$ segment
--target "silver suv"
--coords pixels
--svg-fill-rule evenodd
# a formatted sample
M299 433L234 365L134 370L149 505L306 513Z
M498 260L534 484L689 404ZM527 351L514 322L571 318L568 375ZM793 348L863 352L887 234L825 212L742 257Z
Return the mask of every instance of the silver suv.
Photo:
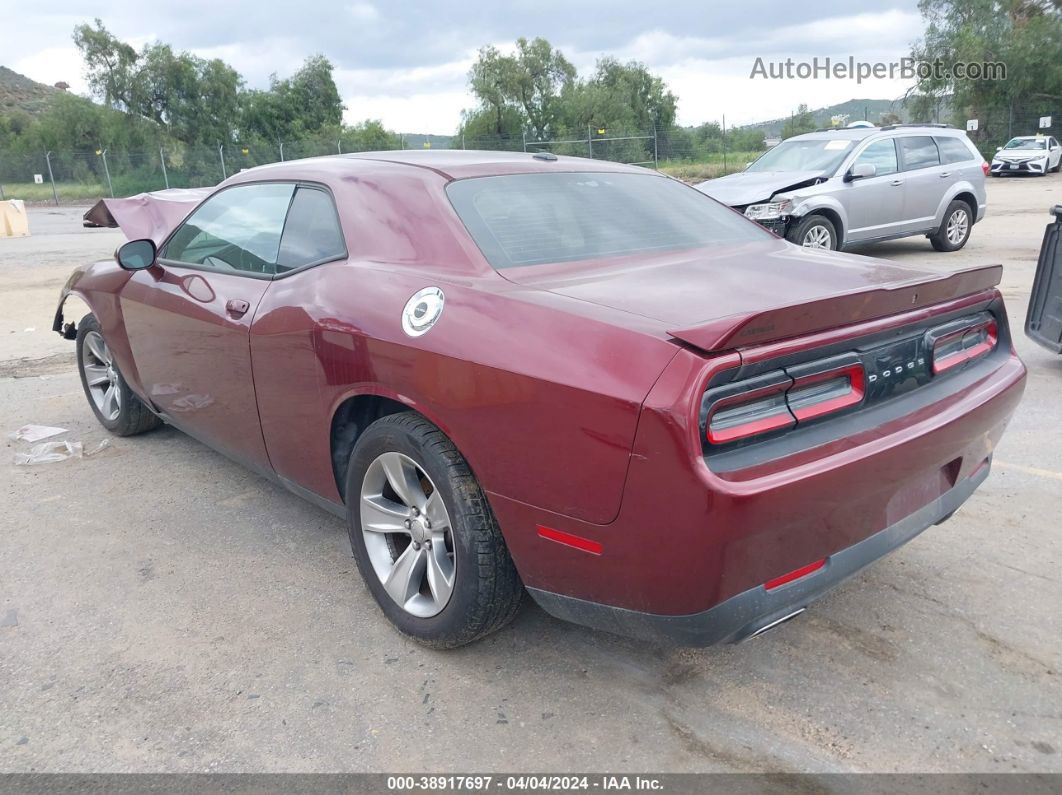
M983 219L986 206L985 179L989 166L963 131L939 125L896 125L879 128L857 127L827 130L791 137L766 152L742 172L705 182L697 188L798 245L814 248L837 249L899 237L925 234L937 251L955 251L965 245L974 223Z

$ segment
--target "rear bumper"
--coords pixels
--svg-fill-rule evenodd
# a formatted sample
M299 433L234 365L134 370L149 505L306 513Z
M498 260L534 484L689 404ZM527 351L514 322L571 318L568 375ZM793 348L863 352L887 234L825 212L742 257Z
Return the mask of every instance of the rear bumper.
M684 615L660 615L616 607L532 588L527 589L538 604L547 612L560 619L614 633L658 642L689 646L703 646L743 640L777 624L801 610L852 575L909 541L929 527L942 521L962 505L989 474L990 462L983 466L936 499L903 519L864 539L829 556L825 566L809 575L769 591L761 585L751 588L701 612Z

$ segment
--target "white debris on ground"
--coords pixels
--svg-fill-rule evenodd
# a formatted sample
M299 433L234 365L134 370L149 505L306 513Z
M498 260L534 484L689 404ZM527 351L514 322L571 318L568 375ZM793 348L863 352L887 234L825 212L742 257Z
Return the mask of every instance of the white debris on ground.
M24 441L32 443L63 433L67 432L68 429L50 426L27 424L9 435L9 438L15 441Z
M32 447L28 453L16 453L14 459L15 465L31 465L51 463L57 463L71 458L78 459L95 455L110 446L110 441L104 438L91 450L85 451L82 442L59 441L43 442Z

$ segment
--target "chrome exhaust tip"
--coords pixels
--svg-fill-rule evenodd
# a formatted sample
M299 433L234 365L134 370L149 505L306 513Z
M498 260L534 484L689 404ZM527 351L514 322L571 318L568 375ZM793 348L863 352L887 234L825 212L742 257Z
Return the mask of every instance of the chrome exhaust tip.
M751 639L759 636L773 629L805 612L806 607L800 607L792 612L774 620L757 629L750 634L746 639Z

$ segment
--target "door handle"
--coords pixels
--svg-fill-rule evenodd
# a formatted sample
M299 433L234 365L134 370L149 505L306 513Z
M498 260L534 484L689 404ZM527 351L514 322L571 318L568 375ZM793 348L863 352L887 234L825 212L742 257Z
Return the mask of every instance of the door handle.
M950 172L943 172L938 175L942 178L945 178L950 176Z
M229 315L235 318L241 318L250 308L249 302L241 299L230 299L226 304L226 310Z
M901 179L895 179L897 180L892 180L889 184L892 186L899 186L903 185L904 181Z

